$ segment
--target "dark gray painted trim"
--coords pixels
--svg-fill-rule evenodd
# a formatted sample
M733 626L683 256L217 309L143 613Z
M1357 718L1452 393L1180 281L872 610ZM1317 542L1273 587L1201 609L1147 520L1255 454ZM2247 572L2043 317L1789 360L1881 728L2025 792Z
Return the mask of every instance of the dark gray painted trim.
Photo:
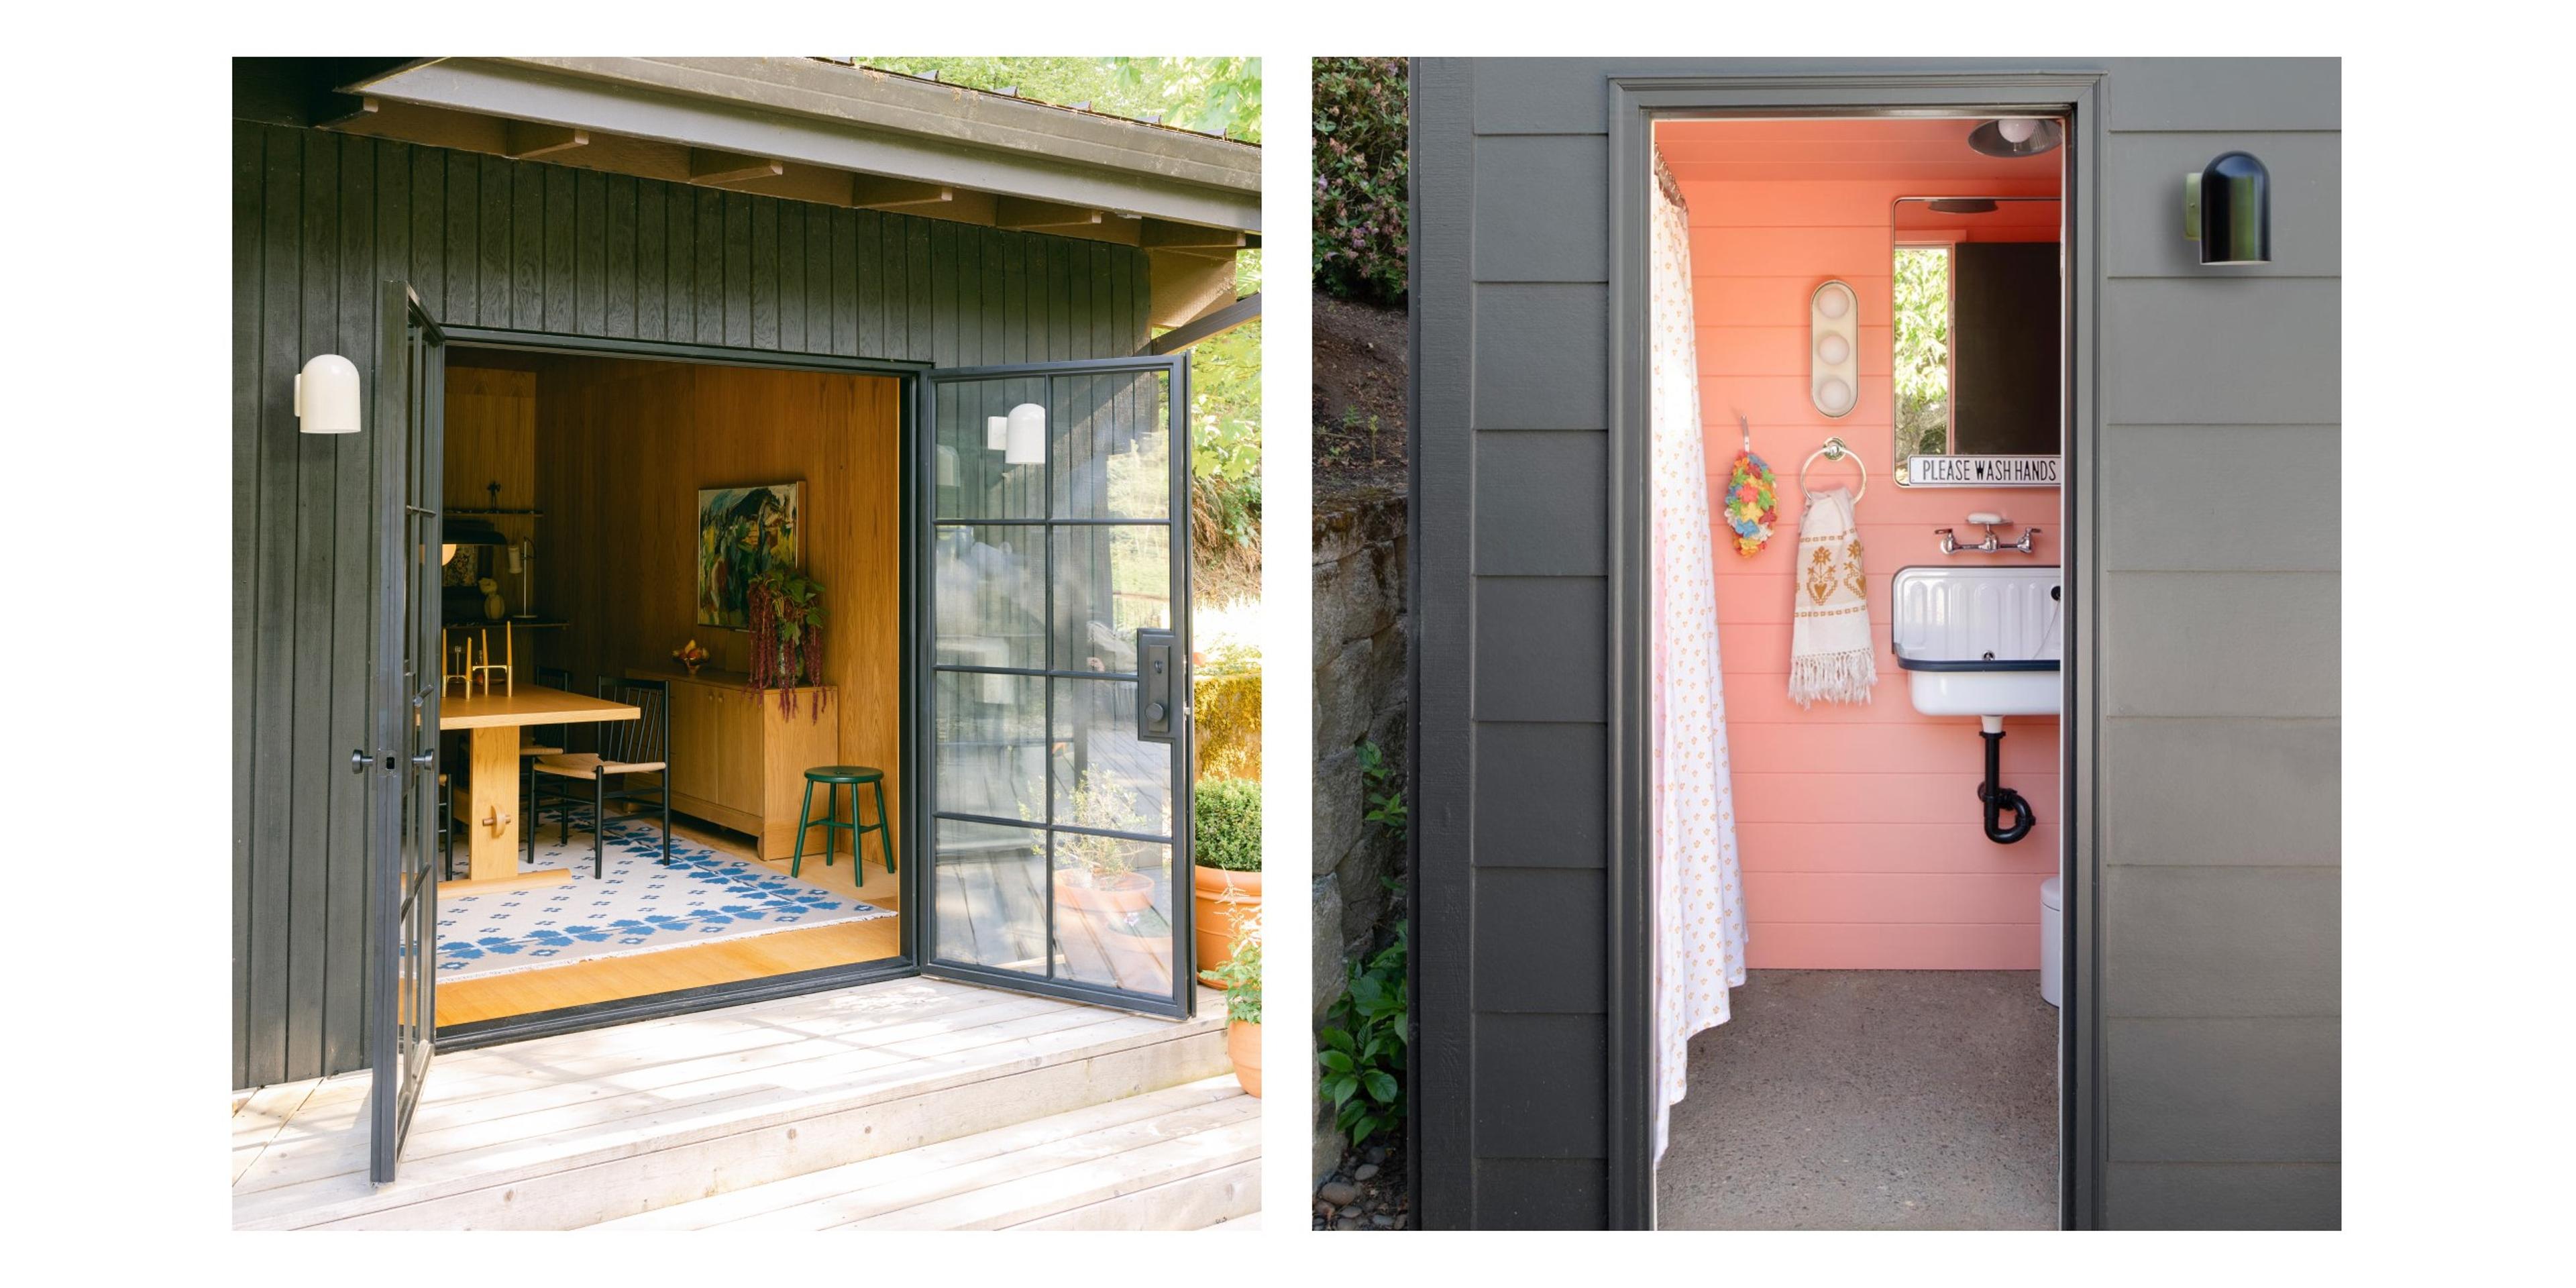
M1475 744L1471 705L1473 604L1472 351L1473 62L1451 59L1416 59L1410 74L1408 322L1411 374L1408 411L1409 588L1413 598L1408 670L1413 719L1405 778L1413 800L1407 864L1413 924L1409 969L1414 1033L1409 1054L1408 1125L1414 1207L1425 1229L1469 1228L1478 1223L1475 1146L1472 802ZM1425 451L1425 443L1455 435L1457 450ZM1443 326L1425 328L1426 315L1444 309ZM1443 419L1436 434L1425 423L1434 408ZM1437 513L1447 521L1434 525L1422 516Z
M2077 518L2099 482L2093 473L2100 375L2093 340L2098 323L2098 158L2103 130L2099 72L1943 72L1917 74L1864 72L1846 75L1610 76L1607 119L1610 137L1609 423L1610 597L1605 654L1609 659L1608 1022L1609 1169L1606 1218L1610 1228L1647 1228L1653 1224L1653 1164L1650 1128L1654 1078L1649 800L1645 772L1651 752L1649 632L1628 619L1649 601L1649 417L1645 400L1648 326L1646 186L1654 118L1743 112L1866 112L1905 107L1943 107L1982 115L2071 113L2068 200L2071 246L2074 418L2063 511L2069 530L2067 581L2077 636L2066 643L2063 773L2076 784L2063 825L2068 979L2061 1019L2061 1224L2066 1228L2098 1227L2104 1158L2099 1024L2099 845L2092 833L2092 792L2077 775L2090 764L2099 726L2087 608L2092 545Z

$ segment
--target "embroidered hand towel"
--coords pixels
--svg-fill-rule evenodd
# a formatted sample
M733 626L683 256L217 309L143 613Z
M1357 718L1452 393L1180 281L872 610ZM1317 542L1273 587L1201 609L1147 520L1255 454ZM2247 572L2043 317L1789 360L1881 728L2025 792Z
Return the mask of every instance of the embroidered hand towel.
M1793 632L1789 696L1805 708L1817 700L1868 703L1876 680L1861 550L1850 492L1837 488L1811 493L1801 519L1795 575Z

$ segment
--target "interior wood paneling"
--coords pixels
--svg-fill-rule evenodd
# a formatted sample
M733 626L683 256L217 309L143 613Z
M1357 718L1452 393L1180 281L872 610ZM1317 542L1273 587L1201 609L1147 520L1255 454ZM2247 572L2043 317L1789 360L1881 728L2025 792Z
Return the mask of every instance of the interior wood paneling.
M670 652L691 637L708 649L715 670L748 672L748 634L695 623L695 516L699 489L802 481L801 541L805 566L826 588L826 682L838 691L823 718L837 723L841 760L885 769L889 807L901 829L899 383L887 377L581 357L555 357L537 371L537 493L548 518L538 558L539 610L570 620L544 647L546 664L566 668L577 691L589 692L599 676L671 666ZM721 782L701 785L721 797Z

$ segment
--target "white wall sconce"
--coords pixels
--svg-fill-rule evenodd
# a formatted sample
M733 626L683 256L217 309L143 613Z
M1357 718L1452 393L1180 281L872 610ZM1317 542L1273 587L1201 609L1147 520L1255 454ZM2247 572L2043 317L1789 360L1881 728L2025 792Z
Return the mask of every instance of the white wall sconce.
M1857 405L1857 298L1846 282L1831 278L1819 286L1811 298L1811 399L1818 410L1830 419L1846 415Z
M310 359L294 381L294 410L304 434L346 434L360 431L361 390L358 370L347 358L334 354L323 354Z
M1011 465L1040 464L1045 460L1045 411L1035 403L1023 403L1012 408L1007 417L1006 463Z
M1007 416L992 416L987 418L987 450L1002 451L1006 450L1008 420Z
M2185 176L2186 239L2199 242L2200 262L2206 266L2266 264L2271 261L2268 169L2251 154L2231 151L2214 158L2202 170Z

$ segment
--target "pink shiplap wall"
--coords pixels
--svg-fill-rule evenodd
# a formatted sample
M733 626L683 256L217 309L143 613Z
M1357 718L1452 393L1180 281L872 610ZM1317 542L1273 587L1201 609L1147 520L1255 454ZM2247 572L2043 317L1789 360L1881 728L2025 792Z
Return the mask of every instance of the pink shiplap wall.
M2036 969L2039 882L2056 870L2060 810L2056 722L2039 717L2007 720L2002 780L2035 803L2041 822L2021 843L2003 847L1984 839L1975 792L1983 774L1976 720L1918 716L1889 650L1890 575L1910 564L2058 562L2058 493L2033 489L1897 489L1891 476L1890 204L1897 195L2034 195L2057 192L2053 165L2034 177L2030 161L2002 163L1981 177L1957 122L1796 122L1797 128L1839 131L1834 143L1781 147L1785 123L1689 123L1661 136L1690 208L1703 414L1714 513L1739 441L1734 412L1751 417L1755 448L1781 476L1780 516L1774 541L1753 559L1737 557L1722 525L1712 536L1735 804L1750 923L1749 964L1756 968ZM1831 434L1851 442L1871 472L1859 513L1879 679L1871 704L1800 709L1786 698L1800 462ZM1816 412L1807 396L1808 296L1826 277L1849 281L1861 299L1861 405L1839 421ZM1970 510L1995 510L2043 529L2038 556L1941 556L1933 529L1965 524ZM1853 465L1817 462L1816 486L1853 482ZM1741 148L1726 143L1726 129L1761 133ZM1764 166L1796 176L1766 181Z

